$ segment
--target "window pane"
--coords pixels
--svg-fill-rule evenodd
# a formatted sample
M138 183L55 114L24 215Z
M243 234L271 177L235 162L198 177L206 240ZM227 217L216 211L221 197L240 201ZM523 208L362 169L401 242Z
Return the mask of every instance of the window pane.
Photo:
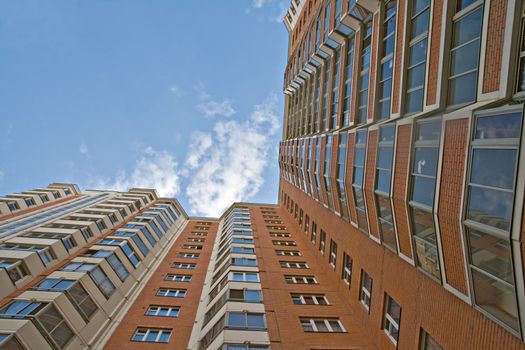
M328 328L324 321L325 320L314 320L314 322L316 326L318 332L327 332L328 330Z
M436 147L419 147L415 149L415 153L413 167L413 173L422 175L431 176L436 176L439 151Z
M507 231L509 232L512 213L513 197L513 192L506 192L485 188L470 186L469 203L467 217L469 219Z
M249 328L263 328L265 327L264 323L264 319L263 315L257 314L248 314L247 317L247 324Z
M439 141L440 137L441 125L441 120L433 120L431 121L427 121L418 123L418 130L417 132L418 136L416 141L431 141L429 140Z
M422 87L424 86L425 78L425 73L426 65L424 64L420 64L408 70L407 87L408 89L412 89L418 87Z
M481 27L482 19L482 11L480 6L480 8L466 16L461 19L454 24L453 33L453 46L456 47L460 45L470 41L480 36Z
M381 196L377 196L379 211L379 216L384 219L390 221L388 222L392 222L392 214L390 205L390 201L388 197Z
M423 102L423 89L419 89L419 90L412 91L407 93L406 111L407 113L411 113L416 112L422 110Z
M377 180L376 189L382 192L389 194L390 192L391 176L391 172L389 171L381 170L377 170Z
M462 104L474 101L476 98L477 90L477 80L478 72L477 71L455 78L450 81L449 92L449 102L453 105Z
M511 249L507 239L503 239L483 232L470 230L468 236L471 263L475 266L494 276L506 281L511 284L514 284Z
M429 9L427 9L416 17L413 21L412 24L411 33L411 37L414 38L426 31L428 30L429 20ZM419 4L415 4L416 9L418 5ZM425 6L429 6L426 3ZM420 2L422 1L417 1Z
M521 112L516 112L503 115L492 116L483 116L477 117L475 138L478 139L511 138L519 138L521 132L520 128L521 124Z
M451 76L466 72L470 70L477 69L478 65L479 55L479 40L476 40L459 48L452 52L450 74Z
M471 182L491 186L508 189L512 189L514 186L514 178L516 163L517 150L513 149L474 149L472 157L472 169Z
M515 330L519 330L519 326L515 290L509 286L477 271L472 268L472 275L474 287L476 304L492 315L504 322Z
M435 181L433 178L427 178L418 176L414 176L414 180L412 198L412 200L425 205L432 207L433 204Z
M228 326L233 327L245 327L246 325L246 318L244 313L240 312L231 312L229 313L228 322Z

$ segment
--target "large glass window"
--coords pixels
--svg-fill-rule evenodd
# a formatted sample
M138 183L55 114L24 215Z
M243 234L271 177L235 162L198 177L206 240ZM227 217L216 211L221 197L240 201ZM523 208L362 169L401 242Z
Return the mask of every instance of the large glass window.
M344 218L348 218L348 206L346 194L346 181L345 177L346 173L346 165L347 149L348 133L341 133L339 136L339 140L337 157L336 172L336 184L337 198L339 202L341 214Z
M480 49L480 40L483 16L483 1L467 1L457 0L455 14L453 18L452 31L452 42L450 54L449 82L448 101L448 105L461 105L471 103L476 100Z
M500 113L482 114L476 116L470 154L470 176L468 184L467 212L465 221L469 254L470 269L476 306L519 333L519 322L510 233L512 226L513 207L521 129L521 109L505 111Z
M350 126L350 115L352 94L352 90L354 59L354 46L355 48L354 36L348 39L346 46L346 60L344 74L345 78L344 89L343 112L343 126Z
M264 314L260 313L236 312L227 312L227 321L226 326L230 328L241 329L257 330L261 330L265 329L265 325Z
M426 67L428 40L430 9L430 0L413 0L410 9L410 22L408 35L409 39L408 60L406 89L405 113L409 114L422 111L423 107L425 78L426 74Z
M436 119L422 120L416 123L413 163L412 162L411 179L412 185L410 199L410 215L412 227L412 232L415 244L417 265L430 275L437 279L440 279L440 272L437 243L436 231L432 212L434 199L437 171L441 130L441 118Z
M358 105L356 125L366 123L367 119L368 107L369 78L371 50L372 26L372 21L368 21L364 26L362 36L362 47L360 63L359 88L357 103Z
M316 146L315 150L314 169L315 183L317 190L318 196L318 200L320 197L320 180L319 176L320 170L320 161L321 143L321 139L317 138Z
M396 16L397 5L395 1L388 1L385 6L385 15L383 23L382 55L380 69L380 78L378 96L379 101L378 110L378 119L389 119L390 114L392 87L393 57L395 42Z
M326 136L326 140L325 153L323 169L323 178L326 190L327 196L327 205L332 206L332 187L330 175L331 169L332 144L333 137L331 134Z
M521 27L522 25L521 31L519 60L518 79L517 92L525 92L525 4L522 0L522 8Z
M378 214L379 226L383 244L392 250L397 251L396 239L393 222L393 218L390 197L391 199L391 184L395 130L395 125L385 125L380 128L379 132L380 136L379 140L377 161L376 170L376 184L375 191L377 210Z
M339 109L339 91L340 69L340 62L341 58L340 45L336 50L334 54L334 63L332 81L331 116L329 125L329 129L333 129L337 127L337 117Z
M331 71L331 62L332 58L328 57L325 61L324 68L323 93L323 97L321 115L321 122L320 129L321 131L328 130L329 124L328 126L327 119L330 117L326 114L329 112L328 107L328 101L330 89L329 90L330 85Z
M355 206L357 213L358 226L363 231L368 232L368 224L366 216L366 208L363 189L364 181L365 164L366 156L367 134L367 129L361 129L356 134L356 142L354 151L353 184L352 184L354 195Z

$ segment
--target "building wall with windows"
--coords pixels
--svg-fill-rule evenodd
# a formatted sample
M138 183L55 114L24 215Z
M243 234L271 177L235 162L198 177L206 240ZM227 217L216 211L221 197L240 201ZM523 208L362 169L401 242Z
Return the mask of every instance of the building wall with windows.
M355 280L350 287L349 296L351 305L371 330L378 330L378 348L425 348L437 343L444 348L523 348L525 299L523 267L524 183L523 117L524 27L525 1L355 0L313 0L306 3L290 30L290 42L284 79L285 107L283 138L280 147L281 190L280 203L303 230L305 223L299 216L308 215L310 228L325 232L327 242L336 242L338 255L351 257ZM328 171L332 186L317 179ZM339 66L339 72L327 77L326 70ZM339 95L318 99L327 90ZM339 271L345 270L340 257Z

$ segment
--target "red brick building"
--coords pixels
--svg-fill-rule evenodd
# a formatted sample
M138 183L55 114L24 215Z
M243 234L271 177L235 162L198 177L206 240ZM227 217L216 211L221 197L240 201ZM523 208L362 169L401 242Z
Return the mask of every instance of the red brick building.
M175 199L159 198L154 189L131 189L127 192L80 191L74 184L57 184L0 198L0 350L89 349L293 350L378 349L525 349L524 235L525 155L523 139L523 100L525 96L525 1L362 0L293 0L284 20L291 36L284 81L285 101L283 140L280 144L280 191L278 205L235 203L219 218L189 217Z

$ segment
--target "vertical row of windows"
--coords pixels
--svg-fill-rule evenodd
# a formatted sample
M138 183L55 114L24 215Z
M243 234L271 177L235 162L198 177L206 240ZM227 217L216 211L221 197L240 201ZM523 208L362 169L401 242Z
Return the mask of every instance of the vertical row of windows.
M357 102L358 106L356 122L356 125L363 124L367 122L368 106L369 76L371 51L372 25L372 21L369 21L365 24L363 33L362 44L359 81L359 90Z
M339 136L339 141L337 158L336 173L336 183L337 199L339 203L341 214L344 218L348 218L348 206L346 194L346 163L347 151L348 133L341 133Z
M410 21L408 35L409 45L408 56L406 90L405 113L409 114L422 111L423 107L424 90L428 41L430 10L430 0L421 0L417 1L413 1L410 10Z
M327 135L326 138L325 155L324 159L323 174L324 182L326 190L327 198L327 205L332 208L332 187L330 174L331 168L331 163L332 145L333 135Z
M475 304L487 313L501 321L517 333L519 333L519 320L511 243L511 232L519 146L521 133L521 111L510 111L499 115L478 115L475 120L470 152L470 174L468 185L467 213L465 222L468 246L471 277Z
M451 105L462 105L476 101L477 91L477 85L479 62L483 13L483 1L461 0L457 0L453 19L452 30L452 39L449 75L449 80L448 103Z
M378 94L379 98L379 119L385 119L389 118L390 114L392 87L393 58L395 39L396 15L397 6L396 1L390 1L386 4L385 17L383 23L383 31L382 52L383 56L380 62L380 75L379 90Z
M440 273L436 233L433 212L433 208L437 171L441 130L441 119L426 119L416 123L413 162L411 172L411 181L412 187L410 197L410 215L416 255L417 265L430 275L437 279L440 279Z
M339 110L339 88L340 66L341 56L340 47L338 47L334 54L334 66L332 80L331 114L329 126L329 130L330 129L338 128L337 117Z
M357 213L357 219L359 228L368 233L368 224L366 216L366 210L363 187L364 183L365 162L366 156L367 134L367 129L361 129L356 134L356 142L354 151L353 184L352 184L354 195L354 202Z
M350 125L350 112L351 108L352 92L354 55L354 48L355 46L354 37L352 37L347 40L346 47L347 45L346 61L344 73L345 79L344 87L343 114L343 120L342 124L344 128L345 127Z
M377 162L376 175L376 183L375 192L380 232L383 244L393 250L397 252L397 247L392 214L391 201L391 185L395 131L395 125L384 125L379 130L379 138Z

